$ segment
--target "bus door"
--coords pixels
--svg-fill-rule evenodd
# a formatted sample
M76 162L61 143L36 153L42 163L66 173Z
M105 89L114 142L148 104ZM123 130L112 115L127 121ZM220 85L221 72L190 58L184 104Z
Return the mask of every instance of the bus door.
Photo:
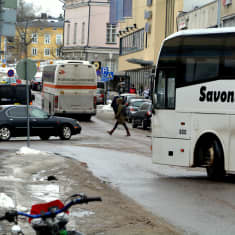
M159 68L157 72L157 78L156 91L155 96L157 96L155 106L155 113L152 119L153 155L153 162L163 164L167 164L187 166L189 165L189 158L188 154L190 151L190 128L191 124L190 119L190 114L175 111L176 105L176 69L172 68Z
M175 128L175 117L173 117L175 114L174 109L175 111L175 74L176 74L174 69L170 68L165 68L161 69L160 67L157 72L156 92L157 102L154 107L156 110L156 114L153 118L153 119L157 119L157 126L153 128L153 133L154 137L155 135L163 137L173 137L173 133ZM161 125L162 122L164 122L164 125ZM153 124L155 124L154 120L153 120ZM167 124L167 126L165 122L169 123Z

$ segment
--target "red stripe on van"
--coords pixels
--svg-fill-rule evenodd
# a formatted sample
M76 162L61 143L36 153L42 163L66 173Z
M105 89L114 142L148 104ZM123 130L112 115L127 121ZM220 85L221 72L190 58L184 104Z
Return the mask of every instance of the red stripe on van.
M97 86L81 85L58 85L48 84L44 83L43 86L52 88L63 89L96 89L97 87Z

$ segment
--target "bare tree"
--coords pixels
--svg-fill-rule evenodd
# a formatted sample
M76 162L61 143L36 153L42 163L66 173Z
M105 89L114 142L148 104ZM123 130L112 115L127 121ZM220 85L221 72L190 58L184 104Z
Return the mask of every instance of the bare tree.
M35 13L39 11L39 9L34 8L33 4L27 3L23 0L19 0L18 4L17 13L16 34L15 38L13 40L12 38L8 39L8 54L12 54L12 58L16 58L18 60L22 58L26 58L27 56L27 50L28 46L32 43L33 38L32 37L33 34L37 33L38 29L32 25L33 21L38 18Z

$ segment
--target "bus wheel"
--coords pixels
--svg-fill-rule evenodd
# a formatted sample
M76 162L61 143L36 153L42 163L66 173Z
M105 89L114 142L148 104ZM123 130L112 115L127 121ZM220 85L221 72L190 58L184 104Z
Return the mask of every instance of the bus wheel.
M41 138L39 139L44 140L48 140L50 137L51 136L43 135L39 137Z
M9 140L11 137L11 129L10 131L9 127L5 126L2 126L0 129L0 140L5 141Z
M60 138L63 140L69 140L70 139L72 135L72 131L70 127L71 126L65 125L61 128Z
M215 140L212 140L204 146L204 151L203 151L208 162L208 166L206 167L207 173L208 178L212 180L222 180L225 174L224 165L224 161L222 148L218 140L214 139Z

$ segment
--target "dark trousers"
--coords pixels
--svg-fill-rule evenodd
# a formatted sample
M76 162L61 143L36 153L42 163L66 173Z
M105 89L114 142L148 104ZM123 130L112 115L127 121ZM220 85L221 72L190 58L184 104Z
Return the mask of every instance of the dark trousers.
M119 124L117 120L113 128L112 132L116 129ZM123 125L127 133L129 133L128 127L127 127L126 123L123 123Z

